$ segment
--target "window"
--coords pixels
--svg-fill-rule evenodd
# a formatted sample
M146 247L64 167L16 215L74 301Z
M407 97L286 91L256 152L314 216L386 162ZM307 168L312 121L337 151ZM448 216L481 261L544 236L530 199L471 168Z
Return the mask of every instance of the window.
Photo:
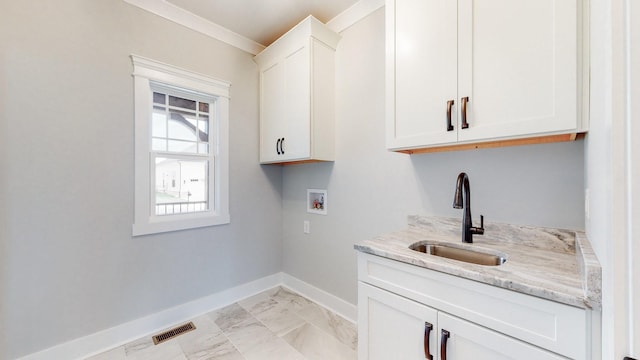
M228 139L229 83L133 55L134 72L135 120L135 196L133 236L230 223L228 187Z

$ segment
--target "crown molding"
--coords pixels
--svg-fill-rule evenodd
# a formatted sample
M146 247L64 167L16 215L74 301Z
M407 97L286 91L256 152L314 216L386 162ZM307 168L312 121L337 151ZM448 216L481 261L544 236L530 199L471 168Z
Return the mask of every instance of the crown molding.
M257 42L242 36L223 27L172 4L164 0L123 0L132 5L133 5L169 20L238 48L242 50L255 55L262 51L265 47Z
M266 48L265 46L190 12L164 0L123 0L123 1L176 23L238 48L251 54L256 55ZM380 8L384 6L386 0L361 0L356 3L326 23L326 25L335 32L340 33Z
M326 25L335 32L340 33L385 5L385 0L360 0L349 8L339 14L329 21L328 21Z

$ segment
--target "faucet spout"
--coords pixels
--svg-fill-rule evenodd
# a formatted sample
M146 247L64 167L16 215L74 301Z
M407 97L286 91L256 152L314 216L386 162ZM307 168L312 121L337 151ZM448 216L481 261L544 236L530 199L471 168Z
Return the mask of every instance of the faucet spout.
M468 243L472 243L474 234L480 235L484 234L483 217L481 214L481 223L480 227L472 227L472 221L470 199L470 187L468 175L463 172L458 175L456 183L456 187L454 196L453 207L457 209L463 209L462 230L462 242Z

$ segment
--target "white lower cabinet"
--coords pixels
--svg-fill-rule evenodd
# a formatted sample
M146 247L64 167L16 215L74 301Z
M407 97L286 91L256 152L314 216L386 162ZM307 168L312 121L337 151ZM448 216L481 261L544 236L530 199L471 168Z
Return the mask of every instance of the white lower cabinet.
M531 360L558 359L597 359L597 349L594 344L599 332L592 322L592 311L554 302L403 263L364 253L358 253L358 356L359 360L420 359L440 360L497 359Z
M430 359L425 355L430 352L435 358L436 342L436 330L438 312L431 308L391 293L360 282L358 287L359 299L359 343L359 359L379 360L398 359Z
M359 286L360 305L366 314L359 321L366 319L366 328L363 323L359 324L366 329L359 329L364 338L360 337L359 359L379 360L398 359L438 359L442 360L471 359L477 360L522 359L567 359L534 346L431 308L427 306L361 282Z

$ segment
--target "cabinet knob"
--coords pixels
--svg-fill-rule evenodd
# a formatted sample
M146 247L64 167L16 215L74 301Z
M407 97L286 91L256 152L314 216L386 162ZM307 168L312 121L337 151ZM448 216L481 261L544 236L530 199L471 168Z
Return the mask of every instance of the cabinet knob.
M447 103L447 131L452 131L454 130L454 126L452 124L452 108L454 104L454 100L448 100Z
M467 121L467 102L469 101L469 97L462 97L461 100L461 129L465 129L469 127L469 125Z

